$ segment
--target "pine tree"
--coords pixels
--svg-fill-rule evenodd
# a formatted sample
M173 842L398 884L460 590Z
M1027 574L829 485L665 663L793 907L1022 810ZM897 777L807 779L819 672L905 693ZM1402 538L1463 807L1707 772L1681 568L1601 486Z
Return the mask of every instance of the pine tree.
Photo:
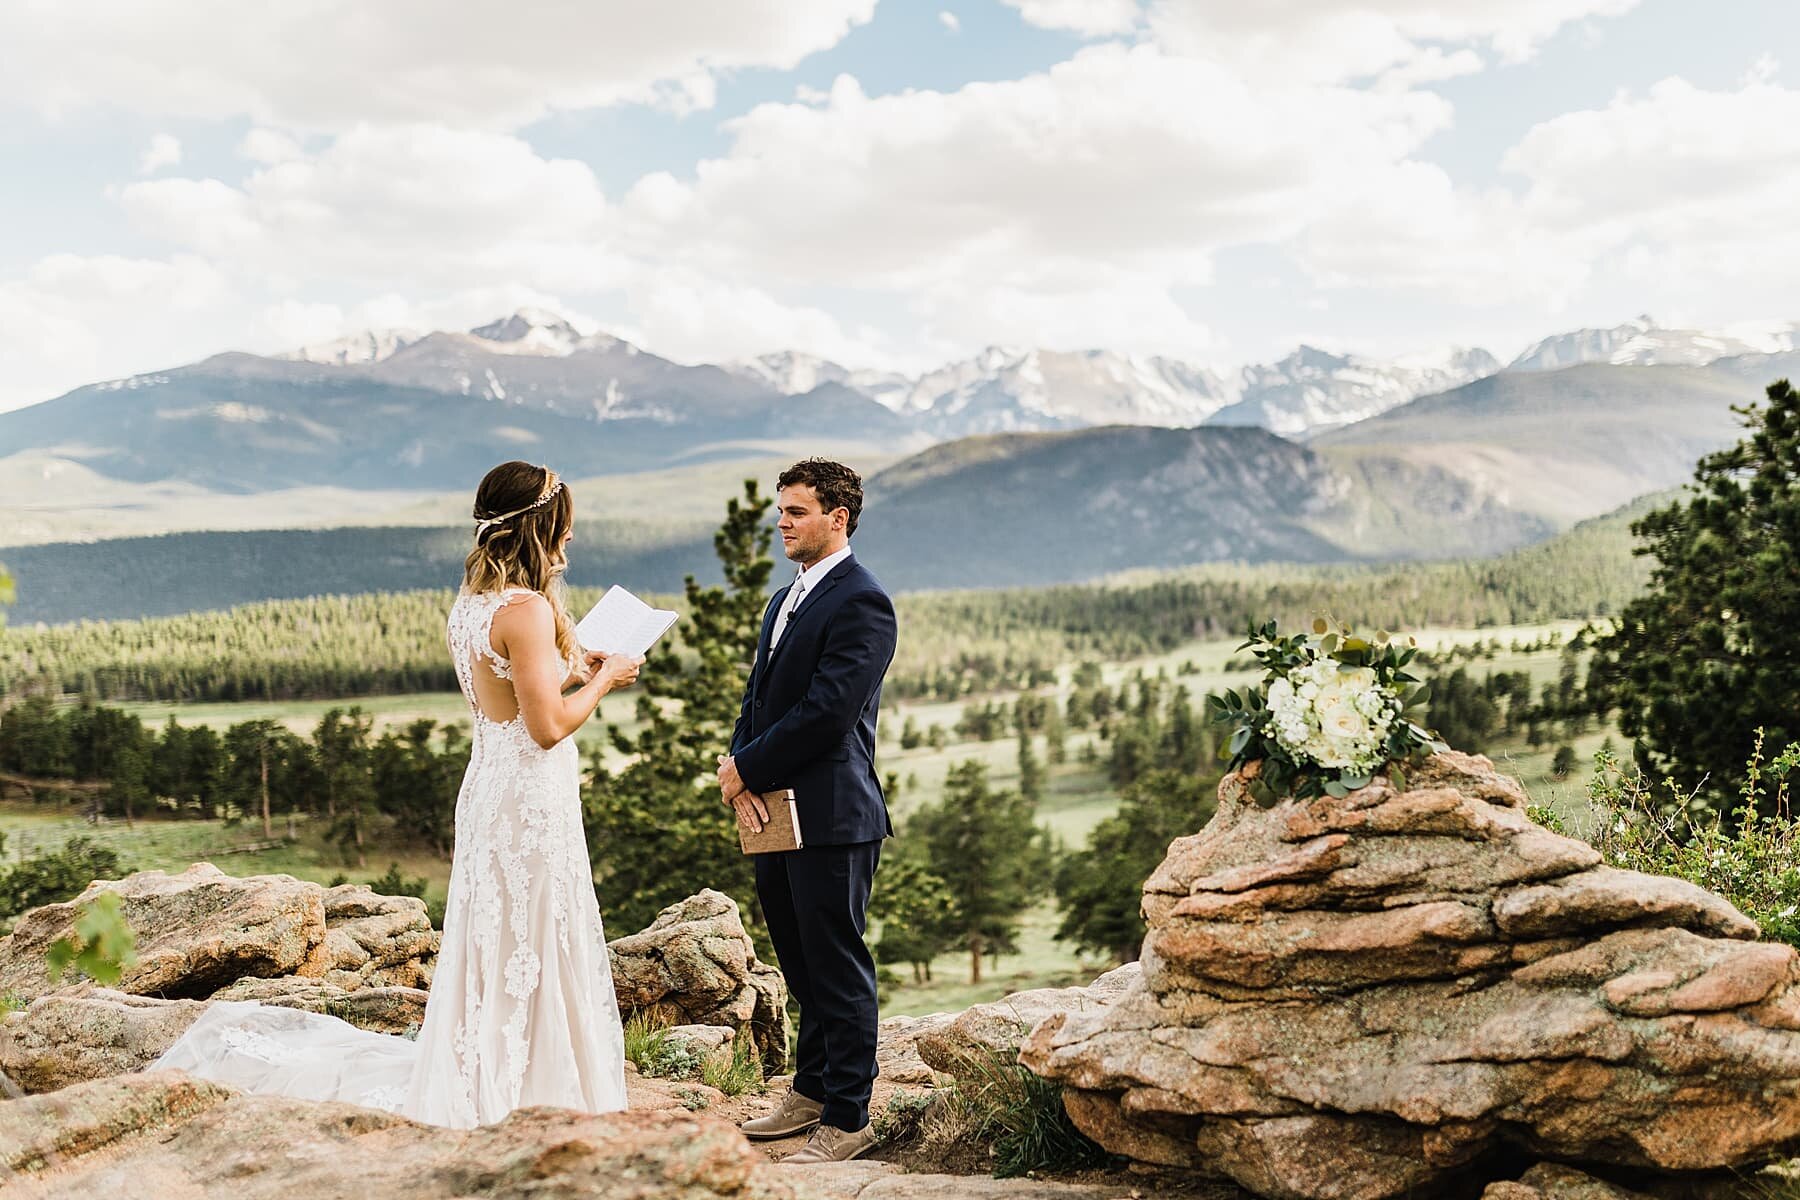
M1034 750L1031 731L1022 718L1015 722L1018 741L1018 765L1020 776L1019 791L1024 798L1034 809L1042 800L1046 773Z
M874 951L878 962L885 964L906 963L912 966L916 983L931 981L930 961L957 944L956 901L947 883L915 856L902 852L884 864L876 878L869 906L870 915L880 923L880 937Z
M1145 929L1140 913L1142 883L1163 859L1173 838L1197 832L1213 815L1218 777L1200 775L1191 770L1158 770L1143 775L1124 790L1118 812L1095 826L1086 849L1064 856L1055 871L1055 892L1063 915L1056 937L1074 943L1081 951L1103 953L1119 963L1137 958Z
M951 767L946 779L941 803L917 811L909 825L907 834L923 843L929 870L945 881L955 902L955 927L959 941L970 951L972 984L981 982L981 955L1016 952L1019 916L1046 885L1050 863L1044 841L1035 824L1035 807L1018 793L990 791L985 763L968 759Z
M654 650L640 678L637 704L638 732L629 738L615 726L609 730L615 748L630 760L615 773L596 754L583 798L589 843L603 912L616 928L636 929L648 924L660 909L706 886L728 893L757 924L752 862L739 851L734 813L720 802L715 777L717 755L726 753L755 654L773 564L768 552L772 530L764 517L772 504L753 481L746 481L743 499L732 499L713 546L723 569L724 586L702 588L691 575L685 581L686 613L675 635Z
M372 751L370 740L373 718L356 705L347 710L334 708L327 711L314 731L313 746L324 788L327 815L331 822L329 835L357 867L366 867L366 827L376 795L371 769Z
M1598 640L1589 676L1591 702L1598 713L1617 707L1621 731L1636 739L1636 757L1649 775L1672 778L1683 791L1697 788L1720 807L1734 802L1759 730L1766 744L1781 747L1800 738L1800 550L1800 394L1783 379L1767 387L1767 404L1739 410L1749 434L1733 447L1700 460L1691 496L1645 516L1631 526L1642 542L1638 552L1655 559L1649 591L1626 606L1613 633Z

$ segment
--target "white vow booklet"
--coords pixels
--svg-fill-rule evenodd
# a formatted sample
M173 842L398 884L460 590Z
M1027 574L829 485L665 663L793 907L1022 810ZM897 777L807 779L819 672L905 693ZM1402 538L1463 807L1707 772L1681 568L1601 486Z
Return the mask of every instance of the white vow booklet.
M586 650L613 654L644 655L678 620L678 612L654 609L625 588L613 585L576 626L577 639Z

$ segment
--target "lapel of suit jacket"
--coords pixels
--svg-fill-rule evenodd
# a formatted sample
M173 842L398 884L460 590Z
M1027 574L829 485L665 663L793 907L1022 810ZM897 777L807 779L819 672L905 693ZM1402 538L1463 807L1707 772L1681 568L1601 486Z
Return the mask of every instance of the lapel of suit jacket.
M778 615L792 586L791 584L778 592L772 599L766 612L756 650L756 666L757 677L760 682L763 677L762 673L771 655L770 642Z
M853 553L836 567L805 596L789 619L787 628L783 630L781 638L770 651L769 661L781 653L781 647L791 642L794 626L820 605L824 596L854 567L856 560Z

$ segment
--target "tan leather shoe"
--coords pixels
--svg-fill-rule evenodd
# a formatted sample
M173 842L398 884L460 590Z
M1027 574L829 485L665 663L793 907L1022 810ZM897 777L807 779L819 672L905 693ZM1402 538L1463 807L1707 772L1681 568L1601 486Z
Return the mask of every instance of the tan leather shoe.
M784 1164L843 1162L857 1158L874 1147L877 1140L870 1123L857 1132L850 1132L820 1123L802 1149L780 1160Z
M777 1139L797 1134L819 1124L823 1108L822 1103L790 1090L773 1111L760 1117L745 1121L739 1128L748 1137L758 1139Z

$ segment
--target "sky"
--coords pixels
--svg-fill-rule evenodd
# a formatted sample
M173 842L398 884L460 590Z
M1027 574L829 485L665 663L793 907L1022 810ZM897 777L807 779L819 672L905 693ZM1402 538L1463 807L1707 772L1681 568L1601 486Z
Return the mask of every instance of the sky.
M234 0L0 0L0 410L231 349L270 354L369 328L465 329L529 305L684 362L723 362L790 348L860 366L920 372L995 344L1163 355L1221 369L1278 358L1299 343L1383 357L1476 345L1507 359L1543 335L1651 315L1665 325L1711 328L1800 317L1800 62L1800 5L1791 0L638 0L295 0L249 6Z

